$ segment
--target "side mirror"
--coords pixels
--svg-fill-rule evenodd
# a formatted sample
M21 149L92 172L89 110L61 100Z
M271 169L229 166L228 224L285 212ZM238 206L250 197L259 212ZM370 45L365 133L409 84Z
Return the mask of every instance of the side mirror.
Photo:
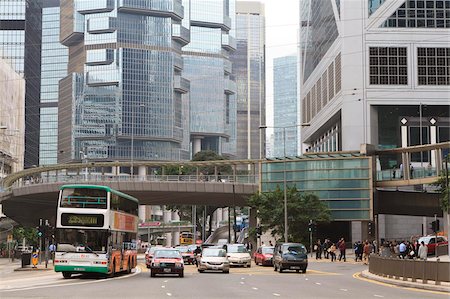
M280 249L279 254L282 254L282 251Z

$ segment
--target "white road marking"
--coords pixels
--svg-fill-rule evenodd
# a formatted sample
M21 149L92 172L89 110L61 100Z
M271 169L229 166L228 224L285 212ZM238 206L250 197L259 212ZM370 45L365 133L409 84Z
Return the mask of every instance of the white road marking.
M349 291L346 289L339 289L342 291Z
M273 293L273 295L278 297L281 296L281 295L277 293Z
M304 279L307 281L310 279L306 278Z
M374 297L383 298L384 298L384 296L375 294Z
M251 288L254 290L258 290L258 288L256 287Z
M241 280L245 280L245 278L243 277L241 277Z
M316 282L315 284L317 285L321 285L321 283Z
M162 285L161 288L165 288L165 285Z
M167 296L172 296L172 294L170 293L166 293Z
M241 281L240 284L243 284L241 285L245 284L245 283Z
M167 280L162 281L165 283L166 283L169 281Z

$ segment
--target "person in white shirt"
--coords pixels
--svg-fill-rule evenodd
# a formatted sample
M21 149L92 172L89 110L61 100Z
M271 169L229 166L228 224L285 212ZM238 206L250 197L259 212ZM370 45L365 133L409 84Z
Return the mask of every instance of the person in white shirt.
M422 260L426 260L427 258L428 252L428 248L424 243L424 241L422 241L419 247L418 252L418 257Z

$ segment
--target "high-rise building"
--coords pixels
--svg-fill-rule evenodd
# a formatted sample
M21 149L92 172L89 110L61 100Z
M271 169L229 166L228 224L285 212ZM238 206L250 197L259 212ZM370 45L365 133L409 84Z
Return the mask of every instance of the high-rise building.
M236 156L236 104L235 100L236 84L232 76L232 68L229 54L236 49L236 42L234 37L235 5L234 0L190 0L190 18L191 40L189 44L183 48L184 68L183 73L190 82L190 133L192 145L192 155L201 150L211 150L223 155Z
M273 82L273 96L274 130L274 140L273 155L277 157L290 156L295 156L300 152L300 148L298 144L298 135L299 127L297 126L298 120L297 73L297 56L283 56L274 59Z
M231 56L233 64L233 73L236 77L237 87L237 158L240 159L257 159L264 156L263 142L265 134L265 130L260 130L259 127L266 124L265 115L265 13L264 4L259 2L243 1L236 1L236 50Z
M372 144L380 148L393 148L424 144L431 144L450 140L450 111L449 98L450 76L450 60L449 31L450 25L450 0L427 0L389 1L373 0L361 1L339 0L302 0L300 8L301 40L301 60L302 71L300 83L301 87L302 122L311 124L302 130L302 141L309 145L309 151L319 152L324 151L358 150L361 144ZM379 238L405 237L412 235L411 227L420 227L427 221L420 217L400 217L379 214L378 218ZM411 155L411 164L418 173L427 167L434 168L439 160L431 151ZM392 156L376 162L379 170L398 168L403 164L400 156ZM351 222L352 235L356 236L365 227L355 220ZM353 205L354 211L362 212L365 207Z
M381 148L388 148L448 141L450 131L448 93L450 84L448 31L450 27L450 0L436 0L390 1L370 0L366 1L328 0L315 1L303 0L301 7L301 63L302 67L301 94L303 123L310 123L310 127L302 129L303 141L308 144L310 151L356 150L363 143L373 144ZM429 155L420 159L418 155L413 157L413 163L434 163ZM392 159L381 163L383 167L392 167L402 162Z
M58 96L59 80L63 79L67 74L68 49L60 43L59 38L60 16L60 0L45 0L42 4L42 44L41 67L40 118L40 135L39 158L39 165L57 164L57 147L58 125Z
M189 29L182 24L185 13L181 0L153 1L110 0L102 1L67 0L61 2L61 15L60 38L62 44L68 47L69 54L68 65L68 76L60 81L58 109L58 163L84 159L99 161L112 160L183 160L189 158L188 102L186 96L189 91L189 81L182 77L183 62L181 48L189 42L190 36Z
M7 175L23 169L24 139L25 115L24 117L25 103L25 81L22 76L15 72L11 65L0 58L0 147L0 181Z
M10 64L14 70L26 79L25 84L25 143L24 168L32 167L39 164L40 105L39 101L40 95L40 87L41 81L40 77L41 59L41 6L40 1L30 0L19 0L15 1L5 0L0 0L0 57Z

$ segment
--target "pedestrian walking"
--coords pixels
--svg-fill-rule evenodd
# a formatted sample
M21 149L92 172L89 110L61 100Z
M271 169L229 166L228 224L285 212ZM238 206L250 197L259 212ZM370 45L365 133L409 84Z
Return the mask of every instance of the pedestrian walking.
M341 261L343 259L344 262L346 262L346 246L344 238L341 238L339 242L338 242L339 254L339 261Z
M368 241L366 241L363 248L363 263L366 265L368 265L369 261L369 257L372 250L371 246Z
M418 257L422 260L426 260L427 258L428 252L428 248L425 244L423 240L420 244L418 251Z
M319 238L314 246L314 250L316 251L316 260L321 259L322 251L321 253L322 249L322 245L320 240Z
M332 243L329 249L329 251L331 258L331 262L337 261L336 260L336 252L337 248L335 244L333 243Z

